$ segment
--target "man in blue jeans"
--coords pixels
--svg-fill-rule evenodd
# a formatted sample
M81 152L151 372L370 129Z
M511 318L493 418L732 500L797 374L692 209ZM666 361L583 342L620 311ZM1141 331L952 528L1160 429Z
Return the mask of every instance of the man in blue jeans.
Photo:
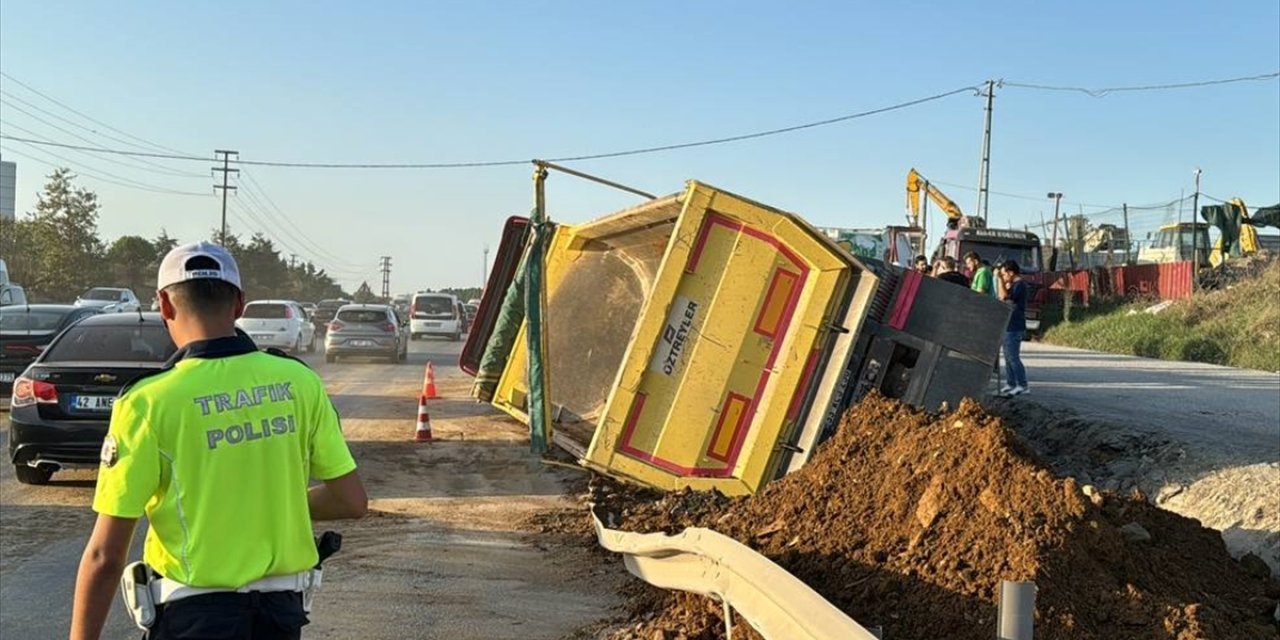
M1023 394L1029 391L1025 368L1020 358L1020 348L1026 329L1026 309L1028 293L1027 285L1020 278L1020 268L1015 260L1010 259L1003 263L999 273L1003 286L1001 290L1003 300L1013 305L1013 311L1004 334L1003 347L1006 369L1006 382L999 394L1010 397Z

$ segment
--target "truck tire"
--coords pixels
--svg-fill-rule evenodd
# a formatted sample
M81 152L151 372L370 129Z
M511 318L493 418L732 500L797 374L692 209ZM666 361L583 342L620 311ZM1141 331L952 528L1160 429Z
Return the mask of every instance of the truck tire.
M39 467L33 467L23 464L15 464L15 474L19 483L31 485L46 485L50 480L53 472L47 468Z

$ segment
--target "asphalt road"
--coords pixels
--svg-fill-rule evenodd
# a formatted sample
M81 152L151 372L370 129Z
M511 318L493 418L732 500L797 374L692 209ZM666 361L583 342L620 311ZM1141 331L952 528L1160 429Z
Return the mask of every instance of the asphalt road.
M1088 351L1039 343L1024 343L1022 351L1032 392L1025 398L1047 407L1071 410L1081 415L1109 422L1159 430L1177 440L1195 446L1200 456L1255 462L1280 462L1280 374L1195 363L1158 360Z
M541 465L528 451L525 427L466 397L470 380L455 367L461 343L432 340L412 343L409 363L399 365L356 361L325 364L318 353L304 357L325 379L371 497L371 516L359 522L317 523L317 530L332 529L344 533L344 550L326 564L325 585L304 635L309 638L555 638L606 615L613 602L612 589L602 586L591 561L550 567L545 552L529 545L518 524L531 513L563 504L564 483L574 472ZM96 470L74 470L56 474L50 486L36 487L18 484L9 464L0 465L0 638L66 638L76 567L95 518L89 508ZM436 443L412 443L418 396L427 360L433 361L442 398L429 403ZM117 599L104 638L138 638ZM0 446L7 435L7 413L0 415ZM141 555L142 530L138 531L131 560Z

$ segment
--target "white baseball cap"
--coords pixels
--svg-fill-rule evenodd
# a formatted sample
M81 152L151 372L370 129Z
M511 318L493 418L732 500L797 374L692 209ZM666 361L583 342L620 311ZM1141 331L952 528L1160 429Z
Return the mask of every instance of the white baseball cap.
M226 249L218 245L203 241L178 246L168 252L160 264L156 289L161 290L172 285L196 279L216 279L229 283L242 290L238 267L234 259ZM194 258L208 258L220 267L212 268L205 260L196 261L195 265L189 266Z

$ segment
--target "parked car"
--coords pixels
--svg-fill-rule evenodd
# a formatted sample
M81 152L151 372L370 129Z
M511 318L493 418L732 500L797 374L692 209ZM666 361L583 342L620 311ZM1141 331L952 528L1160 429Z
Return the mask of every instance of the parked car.
M383 357L392 363L406 362L409 338L407 323L397 315L393 308L387 305L363 304L354 304L341 307L329 325L325 340L325 362L335 362L338 357L355 356Z
M19 305L23 305L27 303L24 289L20 286L11 282L9 279L7 266L4 260L0 258L0 306Z
M306 313L298 303L286 300L264 300L247 303L242 315L236 322L236 326L249 335L259 347L274 347L293 353L314 352L316 347L315 328Z
M472 327L475 319L478 314L479 305L475 304L467 303L463 305L466 313L466 332L470 333Z
M419 293L414 296L410 311L410 337L415 340L429 335L446 336L457 342L465 331L465 312L455 296L442 293Z
M136 315L104 314L83 318L56 336L13 385L10 416L9 452L19 483L46 484L54 472L69 466L97 466L112 407L122 387L143 374L161 367L177 351L159 315L149 312Z
M311 319L317 330L318 335L324 337L329 322L333 320L336 313L342 306L352 304L353 301L345 299L326 299L320 301L317 305L315 312L311 314Z
M11 283L4 283L0 285L0 306L24 305L27 301L24 290L21 286Z
M141 308L141 304L132 290L123 288L96 287L80 295L73 304L78 307L91 307L98 308L105 312L130 312L137 311Z
M0 391L5 397L11 393L14 380L25 370L60 332L86 317L100 313L97 308L79 308L72 305L59 305L39 304L9 308L0 315Z

